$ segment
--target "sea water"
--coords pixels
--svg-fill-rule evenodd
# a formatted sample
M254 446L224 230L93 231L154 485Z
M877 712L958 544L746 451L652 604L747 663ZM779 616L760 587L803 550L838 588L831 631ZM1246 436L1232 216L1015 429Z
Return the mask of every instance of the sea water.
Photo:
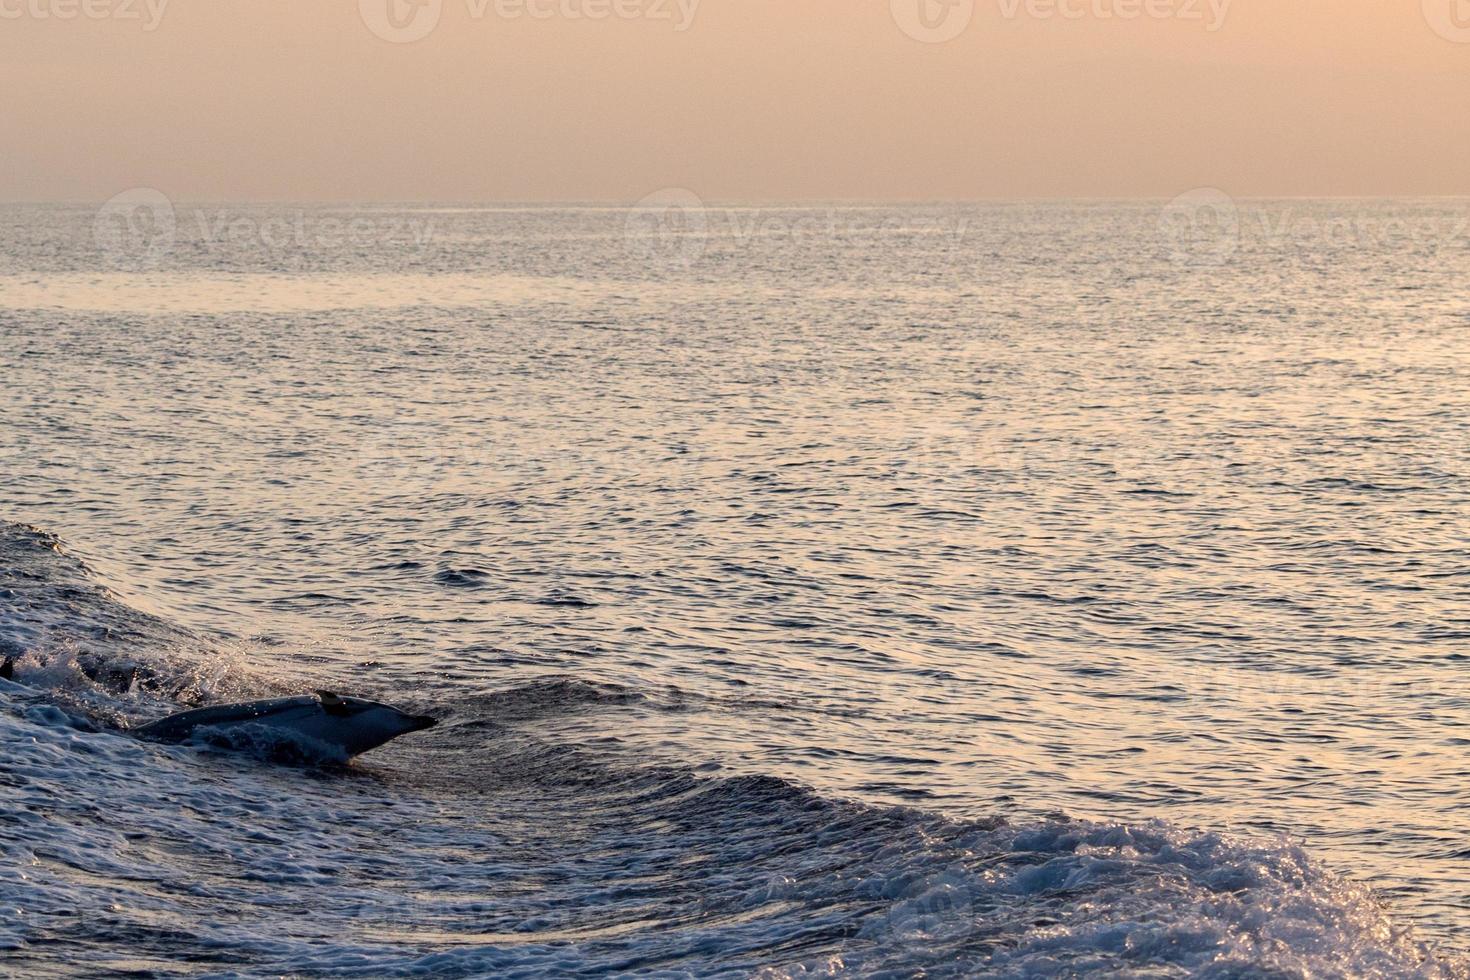
M1163 202L769 207L710 205L675 194L669 207L317 207L148 204L144 214L68 206L0 207L0 646L18 657L17 684L0 686L0 973L321 976L764 975L1464 976L1470 911L1470 201L1217 201L1204 222ZM125 729L182 707L321 689L378 698L443 720L344 767L133 740Z

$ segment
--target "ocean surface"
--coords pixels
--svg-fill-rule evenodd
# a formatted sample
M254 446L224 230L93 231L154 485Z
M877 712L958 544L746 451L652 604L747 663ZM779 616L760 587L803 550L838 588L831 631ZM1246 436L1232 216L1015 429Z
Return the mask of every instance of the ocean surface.
M1448 977L1470 972L1470 200L1234 201L1206 192L1175 202L728 208L669 191L640 208L192 206L141 191L106 206L0 206L0 647L17 657L16 683L0 687L0 974L19 976L839 976ZM126 729L186 706L325 688L382 699L443 720L344 766L137 741Z

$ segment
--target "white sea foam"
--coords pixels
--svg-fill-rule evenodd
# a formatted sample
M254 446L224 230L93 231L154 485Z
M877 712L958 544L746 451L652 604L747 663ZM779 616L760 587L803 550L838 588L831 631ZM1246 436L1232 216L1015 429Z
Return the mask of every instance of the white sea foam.
M332 976L525 975L644 966L701 975L722 971L797 976L831 971L878 975L925 969L936 975L1184 970L1197 975L1453 976L1455 971L1398 928L1364 888L1323 870L1298 847L1153 824L1138 826L1057 820L1034 824L958 824L920 813L825 801L776 780L694 779L667 772L606 771L601 786L585 782L589 769L541 769L519 781L452 791L413 779L408 768L434 764L442 749L405 758L386 751L381 768L318 772L265 765L253 758L138 742L121 732L82 731L41 692L10 684L0 694L0 738L6 746L5 857L0 872L0 944L24 973L122 969L130 962L189 961L225 972ZM498 750L511 768L524 743L503 735ZM452 751L496 752L484 744Z

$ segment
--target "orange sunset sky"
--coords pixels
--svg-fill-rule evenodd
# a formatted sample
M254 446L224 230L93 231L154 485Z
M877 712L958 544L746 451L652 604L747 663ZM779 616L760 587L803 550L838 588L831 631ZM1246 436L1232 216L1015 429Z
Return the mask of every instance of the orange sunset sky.
M131 187L156 187L177 200L632 201L657 188L682 185L710 200L872 199L918 200L1023 197L1168 196L1205 185L1238 195L1470 195L1470 0L689 0L0 0L0 200L100 200Z

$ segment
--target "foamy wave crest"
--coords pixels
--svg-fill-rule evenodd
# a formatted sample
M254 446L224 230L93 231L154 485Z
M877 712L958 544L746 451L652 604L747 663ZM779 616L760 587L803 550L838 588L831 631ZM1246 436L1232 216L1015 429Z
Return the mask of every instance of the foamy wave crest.
M1367 889L1322 867L1297 845L1153 823L1127 824L1068 819L955 821L928 812L832 799L775 776L717 776L544 742L530 723L556 711L577 712L585 725L603 707L643 700L644 692L563 678L463 698L434 732L392 744L352 768L285 768L261 763L259 747L279 740L236 735L225 753L138 741L121 729L79 718L63 687L48 686L47 649L77 644L100 621L128 627L120 648L93 638L97 651L154 664L164 677L187 677L189 650L209 657L210 645L169 624L132 612L84 575L42 532L9 528L0 541L11 569L0 628L28 652L19 684L0 682L0 777L8 802L0 811L0 945L7 967L25 975L212 970L249 975L523 977L585 972L748 976L952 976L1457 977L1467 970L1400 929Z
M71 707L120 725L161 711L269 689L240 662L238 654L221 643L128 605L101 581L85 562L69 553L57 536L32 526L0 521L0 653L17 658L17 674L29 687L47 689Z

